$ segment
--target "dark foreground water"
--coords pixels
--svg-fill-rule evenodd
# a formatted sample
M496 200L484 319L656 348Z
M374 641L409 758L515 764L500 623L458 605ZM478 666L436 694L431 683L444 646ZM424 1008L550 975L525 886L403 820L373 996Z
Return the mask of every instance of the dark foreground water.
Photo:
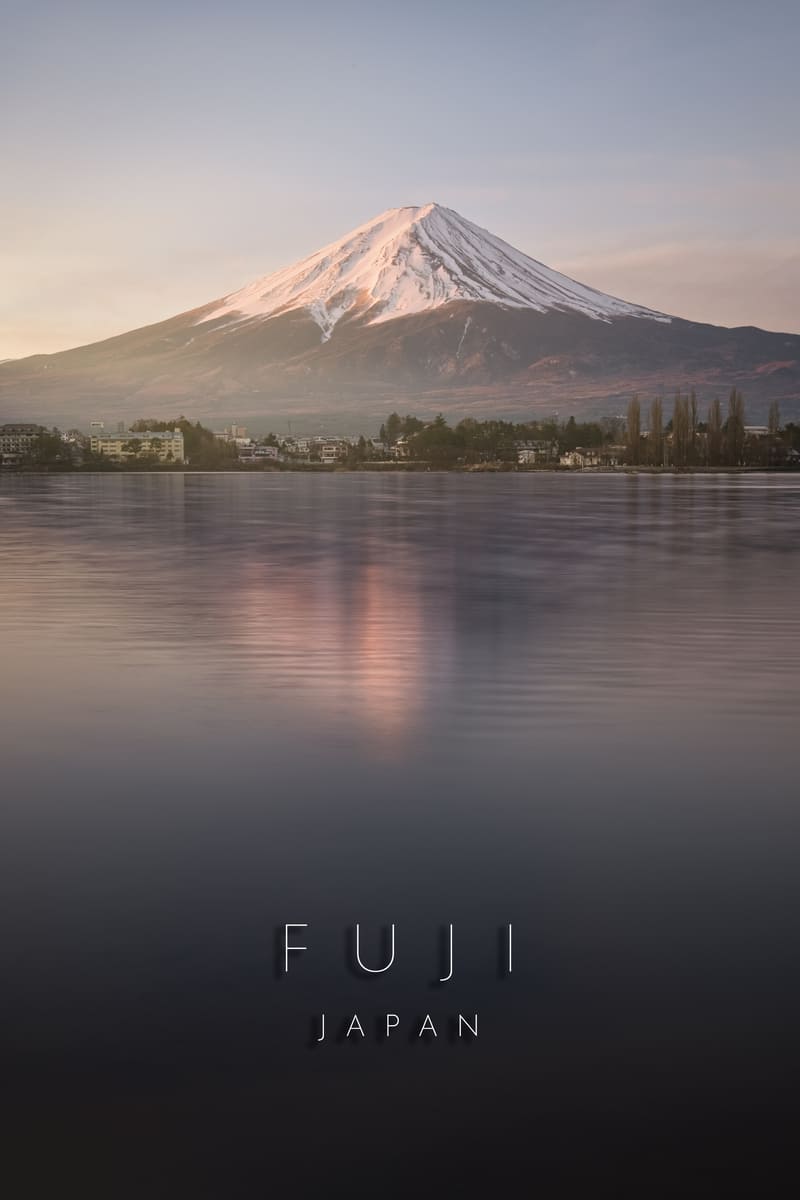
M774 1155L792 1141L800 986L800 479L768 477L174 475L0 479L0 827L0 934L3 1131L21 1167L10 1196L193 1197L347 1194L562 1196L577 1182L650 1195L753 1179L767 1196ZM366 980L346 965L353 922L361 921L366 962L378 964L384 925L396 923L396 966ZM276 929L305 921L288 976L282 976ZM442 938L454 922L454 979L439 986ZM451 1038L457 1013L479 1017L478 1040ZM502 928L514 923L513 974L506 975ZM387 1042L373 1032L387 1010L401 1019ZM312 1016L327 1012L328 1038L315 1047ZM355 1011L368 1037L340 1040ZM439 1038L415 1037L428 1012Z

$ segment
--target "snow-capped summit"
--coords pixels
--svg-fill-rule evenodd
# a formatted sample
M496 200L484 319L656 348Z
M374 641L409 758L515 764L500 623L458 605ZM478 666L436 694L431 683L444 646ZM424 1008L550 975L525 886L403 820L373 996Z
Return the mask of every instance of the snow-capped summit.
M605 322L620 317L639 317L668 322L666 316L604 294L571 279L533 259L448 208L432 203L422 206L390 209L295 265L266 276L224 298L220 304L202 315L199 324L227 318L230 323L267 319L294 310L305 309L321 329L324 342L344 315L360 315L369 325L435 309L453 301L475 301L544 312L552 309L574 311Z

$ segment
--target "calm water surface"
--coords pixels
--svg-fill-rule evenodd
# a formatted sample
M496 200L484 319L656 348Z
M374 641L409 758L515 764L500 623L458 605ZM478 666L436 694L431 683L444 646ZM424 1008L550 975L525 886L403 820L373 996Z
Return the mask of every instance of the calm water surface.
M316 1148L331 1168L342 1159L345 1130L360 1129L363 1160L402 1163L410 1142L432 1162L456 1137L463 1167L497 1182L494 1146L533 1145L543 1171L563 1169L576 1135L610 1171L640 1151L676 1163L689 1145L713 1172L751 1137L777 1138L798 1063L791 1040L799 1001L800 478L766 477L172 475L0 479L0 642L2 821L0 892L3 1039L22 1146L48 1138L70 1155L85 1185L106 1196L185 1195L174 1182L190 1162L204 1167L191 1195L261 1195L276 1147ZM481 1011L481 1037L472 1045L308 1045L313 1013L334 1017ZM398 966L366 984L345 969L345 929L360 919L377 954L380 925L397 922ZM282 921L309 921L309 948L285 981L274 978L273 932ZM436 987L440 926L455 921L457 958L451 990ZM497 978L497 928L514 921L517 952L513 979ZM434 1124L412 1116L424 1096L439 1116Z

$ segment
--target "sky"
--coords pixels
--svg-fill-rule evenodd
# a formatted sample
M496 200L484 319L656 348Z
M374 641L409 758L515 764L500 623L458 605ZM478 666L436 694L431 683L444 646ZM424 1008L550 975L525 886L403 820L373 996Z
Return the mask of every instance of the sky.
M426 0L275 3L269 0L3 0L0 46L0 360L92 342L185 311L303 257L387 208L438 201L542 261L614 295L689 319L800 332L800 4L795 0L670 0Z

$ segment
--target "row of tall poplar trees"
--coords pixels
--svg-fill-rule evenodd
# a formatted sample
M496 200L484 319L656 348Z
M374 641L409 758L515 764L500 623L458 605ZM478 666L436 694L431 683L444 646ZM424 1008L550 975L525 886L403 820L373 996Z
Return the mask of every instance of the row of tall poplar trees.
M628 405L626 433L626 457L630 465L664 466L669 460L669 465L680 468L692 465L729 466L743 466L745 453L745 408L742 394L734 388L729 395L727 416L724 421L720 400L716 397L710 404L705 422L700 421L696 393L692 390L688 395L678 392L675 397L671 423L671 438L668 443L665 433L662 399L657 397L650 404L648 430L642 430L642 416L639 398L635 396ZM780 426L780 415L777 402L772 402L769 413L768 431L771 436L777 436Z

